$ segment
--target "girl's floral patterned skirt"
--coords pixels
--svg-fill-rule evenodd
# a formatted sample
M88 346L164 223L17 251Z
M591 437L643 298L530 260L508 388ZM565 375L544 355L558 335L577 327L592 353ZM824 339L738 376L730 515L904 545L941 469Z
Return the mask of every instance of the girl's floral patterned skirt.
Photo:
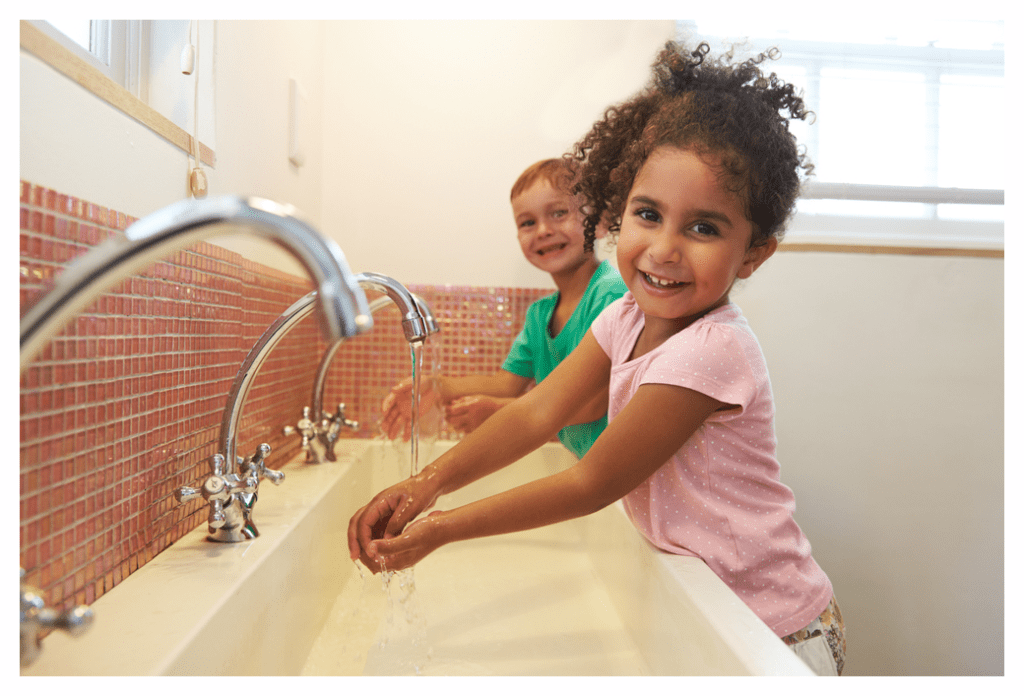
M781 639L818 674L824 676L839 676L843 672L846 648L845 628L840 610L834 596L822 614L805 628L784 637Z

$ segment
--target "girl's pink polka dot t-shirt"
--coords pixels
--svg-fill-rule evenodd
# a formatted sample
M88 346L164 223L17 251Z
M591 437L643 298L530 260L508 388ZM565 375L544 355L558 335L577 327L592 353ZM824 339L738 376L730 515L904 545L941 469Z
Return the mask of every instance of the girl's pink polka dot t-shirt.
M671 459L622 500L636 528L654 545L671 553L698 556L780 637L803 628L822 612L832 597L831 582L812 557L809 542L793 518L795 507L793 492L781 482L774 429L774 405L768 373L761 348L737 305L730 303L705 315L652 351L636 359L628 359L644 325L644 316L630 293L606 308L590 329L612 362L608 417L611 422L643 384L666 384L689 388L736 407L713 413Z

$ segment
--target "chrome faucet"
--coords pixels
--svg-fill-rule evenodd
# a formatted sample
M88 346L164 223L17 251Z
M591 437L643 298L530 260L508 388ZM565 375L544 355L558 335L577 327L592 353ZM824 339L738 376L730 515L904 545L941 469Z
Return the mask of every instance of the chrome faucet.
M254 455L246 459L236 455L237 439L243 405L253 381L267 358L276 346L317 304L320 291L312 291L292 304L268 327L250 350L237 373L227 397L219 438L219 452L210 459L210 474L201 488L182 486L173 495L180 504L202 497L209 505L209 539L222 542L237 542L257 537L259 533L252 516L261 481L266 478L278 486L284 479L284 473L266 467L266 460L271 448L267 443L261 444ZM333 415L324 414L318 422L310 418L310 409L306 407L298 424L308 461L318 461L329 452L333 457L333 445L343 427L358 430L358 423L345 418L344 404L339 404L338 412ZM431 314L429 322L419 313L421 305L404 286L389 277L370 273L354 275L356 285L386 292L405 312L403 327L408 340L422 340L428 333L428 326L437 327ZM286 428L285 433L290 434L297 429ZM336 347L342 341L338 340L331 343ZM368 306L367 311L372 316L373 310Z
M370 330L373 322L365 294L356 281L338 245L301 220L295 208L263 199L227 196L198 201L181 201L133 223L122 236L112 238L79 257L56 276L52 288L29 308L20 321L20 368L21 372L65 324L99 295L117 283L175 251L241 226L260 236L271 239L294 254L318 285L321 327L330 343ZM199 494L211 500L212 518L223 526L230 524L232 512L224 507L224 489L238 494L239 503L251 505L255 500L255 489L261 476L277 481L284 475L266 468L263 460L270 448L263 446L245 462L243 478L231 471L235 460L228 458L211 466L220 481L208 480ZM41 608L39 595L29 592L27 612L26 591L22 591L22 659L24 665L26 630L29 635L29 661L38 655L38 627L51 625L79 631L89 624L91 613L85 608L76 614L55 618Z
M411 343L424 340L429 335L438 331L438 327L430 310L422 299L412 293L402 284L390 277L376 273L361 273L355 276L355 280L361 287L383 293L403 312L402 321L403 332L407 341Z
M238 542L260 536L251 514L257 500L260 481L264 478L279 486L286 474L266 467L266 458L271 449L268 443L261 443L255 453L246 459L236 455L237 435L241 418L242 407L251 386L263 363L282 338L302 319L308 315L317 304L318 291L312 291L295 302L268 327L250 350L239 369L228 393L218 441L220 450L210 459L210 474L201 488L182 486L173 493L179 504L202 498L209 504L208 539L221 542Z
M329 345L319 365L311 397L312 406L303 408L302 416L295 426L286 426L283 430L285 435L297 434L301 436L307 463L321 463L325 461L336 461L334 447L343 429L358 430L359 423L346 418L345 403L339 403L336 413L332 414L323 410L323 400L328 369L342 341ZM400 283L389 277L374 273L363 273L356 276L357 281L362 287L386 294L370 302L369 310L372 314L392 302L403 312L402 323L405 338L411 344L421 342L428 336L439 331L439 327L428 304Z
M25 570L20 568L21 585L20 590L20 664L24 667L35 661L41 652L41 632L47 629L61 629L73 636L78 636L85 632L93 621L93 612L88 606L79 605L59 614L53 609L47 607L39 590L24 583Z
M411 344L420 343L430 335L439 332L439 327L428 304L395 280L379 274L364 273L357 276L357 280L362 287L385 293L384 297L377 298L370 305L371 315L389 302L396 304L403 313L402 325L406 340ZM319 447L314 452L307 448L307 463L319 463L325 461L336 461L334 448L343 425L358 430L358 424L345 418L345 404L339 403L337 412L331 414L323 410L323 401L328 369L342 341L338 341L327 349L321 360L314 383L311 400L313 414L320 414ZM413 319L416 314L418 321Z
M22 370L64 324L111 286L174 251L229 231L231 226L241 226L258 235L269 238L293 253L318 285L321 302L321 326L329 342L372 329L372 321L365 295L352 274L341 250L334 241L324 237L301 219L294 208L263 199L226 196L199 201L186 200L169 206L138 221L127 229L124 236L111 239L77 259L58 275L51 290L32 306L20 321L20 357Z
M261 443L254 455L246 459L237 458L238 471L225 472L226 458L220 452L211 457L211 474L200 489L184 486L176 490L174 496L180 504L203 497L209 505L208 538L213 541L228 542L237 542L258 537L259 532L252 517L252 512L258 497L259 482L266 477L277 486L285 479L285 473L266 468L266 457L271 451L269 444Z

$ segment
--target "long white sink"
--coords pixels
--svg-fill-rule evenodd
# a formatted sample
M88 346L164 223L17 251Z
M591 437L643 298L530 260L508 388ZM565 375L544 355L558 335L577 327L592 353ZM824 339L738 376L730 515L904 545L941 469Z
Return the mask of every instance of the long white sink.
M222 544L206 541L205 525L175 543L92 605L96 618L90 631L76 639L59 632L44 638L42 656L21 675L737 675L754 674L811 675L810 670L698 559L669 555L652 548L631 525L619 503L588 517L539 530L444 546L408 572L395 574L387 585L348 559L346 535L348 517L375 491L410 473L407 450L381 441L349 440L338 443L339 462L307 466L299 456L285 467L287 478L281 486L262 485L254 517L262 536L246 543ZM439 502L442 509L572 465L576 460L558 444L549 444L518 463ZM439 453L449 442L422 447L424 455Z

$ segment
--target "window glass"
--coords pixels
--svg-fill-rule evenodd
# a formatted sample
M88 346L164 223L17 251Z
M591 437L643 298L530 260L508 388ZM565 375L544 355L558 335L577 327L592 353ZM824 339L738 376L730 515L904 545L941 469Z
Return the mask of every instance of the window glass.
M781 58L761 65L803 90L806 106L816 114L811 123L795 121L790 127L816 167L797 211L807 215L904 220L976 221L983 234L992 236L992 223L1002 222L1004 206L986 203L998 199L1005 184L1003 159L1005 136L1004 22L985 18L932 19L925 17L879 21L794 19L789 17L775 25L762 19L747 21L712 9L677 24L679 36L688 42L707 41L716 53L733 47L741 58L776 46ZM884 186L884 200L841 200L825 196L843 196L844 186L813 188L817 183ZM968 189L968 199L958 197L955 203L935 203L952 195L942 189ZM939 197L922 194L922 189L933 189Z
M812 127L818 130L815 176L824 181L850 183L913 186L935 185L927 171L928 140L926 98L923 75L911 73L822 68L819 103L816 110L820 116Z
M939 104L938 186L1004 189L1005 98L1004 78L970 75L944 75L940 80Z
M90 37L90 28L92 20L56 19L46 19L47 22L83 49L91 52Z

